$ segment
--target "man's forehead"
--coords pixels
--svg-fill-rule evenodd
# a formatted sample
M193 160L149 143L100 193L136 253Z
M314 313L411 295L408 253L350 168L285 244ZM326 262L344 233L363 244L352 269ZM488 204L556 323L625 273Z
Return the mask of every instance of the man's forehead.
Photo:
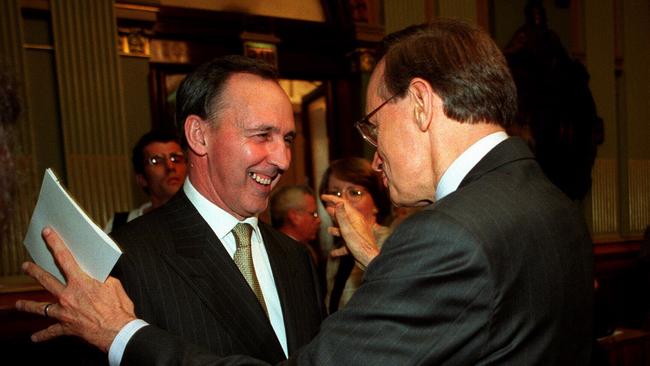
M238 73L232 75L226 83L222 93L222 99L236 105L240 102L247 105L260 106L264 106L272 98L274 103L286 103L291 106L290 98L284 90L276 80L263 78L257 75L244 73Z
M258 88L272 89L276 89L282 90L279 84L276 80L263 77L255 74L243 72L237 72L230 75L225 82L223 91L225 95L235 92L247 92L252 90L256 93L259 92Z
M256 75L240 73L232 75L223 91L223 95L219 104L215 106L216 111L213 116L216 120L218 126L230 125L242 127L249 129L269 130L271 132L287 133L295 130L293 111L289 97L275 80L262 78Z
M180 150L180 144L175 141L153 141L145 146L144 149L145 152L158 151L162 150L165 151L173 151Z

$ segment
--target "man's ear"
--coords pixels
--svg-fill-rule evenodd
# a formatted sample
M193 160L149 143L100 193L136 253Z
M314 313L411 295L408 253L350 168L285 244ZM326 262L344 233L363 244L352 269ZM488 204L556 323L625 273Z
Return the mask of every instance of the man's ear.
M427 81L421 78L415 78L411 80L409 87L409 94L413 103L413 107L414 119L420 130L424 132L428 130L432 122L435 115L442 106L439 102L440 99Z
M209 128L208 122L196 115L189 115L184 122L184 132L190 149L199 156L204 156L207 152L207 142L206 129Z
M137 183L139 187L143 188L143 189L148 187L148 183L145 176L142 174L135 174L136 182Z

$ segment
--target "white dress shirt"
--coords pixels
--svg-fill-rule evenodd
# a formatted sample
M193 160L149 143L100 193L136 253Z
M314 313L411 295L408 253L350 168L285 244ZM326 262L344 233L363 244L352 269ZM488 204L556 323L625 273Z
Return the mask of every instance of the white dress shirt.
M257 217L246 218L243 222L250 224L253 228L251 240L251 249L255 271L264 297L271 325L287 357L288 353L286 334L281 306L267 252L259 229ZM240 221L207 199L195 189L188 178L185 182L183 188L187 197L210 227L221 242L228 253L233 259L236 248L236 243L232 230ZM138 319L129 323L118 333L109 350L109 365L118 366L121 360L126 345L135 332L148 323Z
M483 157L497 145L509 137L505 132L500 131L491 134L482 138L473 144L458 157L452 163L445 172L439 182L436 188L435 197L436 201L455 191L468 173Z

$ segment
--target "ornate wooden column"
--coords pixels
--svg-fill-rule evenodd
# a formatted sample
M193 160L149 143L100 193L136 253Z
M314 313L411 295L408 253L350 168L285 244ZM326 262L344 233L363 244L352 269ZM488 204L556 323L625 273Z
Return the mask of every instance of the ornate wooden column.
M16 183L8 227L5 232L0 232L0 276L14 275L21 273L20 264L28 258L22 242L38 192L38 183L40 173L36 172L36 163L34 154L33 126L30 120L25 89L25 78L22 25L19 0L0 1L0 65L15 78L17 82L22 112L16 125L9 133L13 138L10 142L10 149L12 153L16 171L15 175Z
M618 154L619 144L617 127L615 65L614 17L612 1L594 2L586 1L584 5L585 53L586 66L591 77L590 85L598 113L603 118L605 129L604 143L598 147L598 154L592 172L592 185L591 198L586 202L588 222L594 235L618 235L620 227L620 203L618 195L620 185L619 174Z
M647 101L650 97L650 52L648 46L648 38L650 34L650 5L647 1L623 0L622 5L622 43L623 71L622 84L625 91L623 100L624 122L620 124L625 127L625 158L627 173L626 178L627 188L622 195L627 208L622 214L624 223L622 229L623 235L637 235L643 233L650 221L650 108Z
M70 191L89 215L102 225L110 214L116 210L128 208L131 204L130 167L126 134L120 67L118 62L117 35L113 0L51 0L51 10L56 58L56 64L66 167L66 182Z

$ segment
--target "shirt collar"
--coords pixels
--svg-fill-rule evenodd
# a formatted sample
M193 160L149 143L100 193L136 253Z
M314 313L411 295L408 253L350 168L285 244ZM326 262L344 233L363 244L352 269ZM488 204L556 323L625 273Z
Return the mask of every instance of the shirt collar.
M436 202L456 190L464 178L475 165L490 151L497 145L509 137L504 131L499 131L486 136L477 141L466 150L457 158L452 163L447 169L440 180L436 188L436 192L435 196Z
M229 213L210 201L197 190L191 183L189 177L185 181L183 187L184 192L192 204L222 242L225 238L240 221ZM257 217L249 217L241 221L252 225L254 234L258 239L262 237L259 230Z

